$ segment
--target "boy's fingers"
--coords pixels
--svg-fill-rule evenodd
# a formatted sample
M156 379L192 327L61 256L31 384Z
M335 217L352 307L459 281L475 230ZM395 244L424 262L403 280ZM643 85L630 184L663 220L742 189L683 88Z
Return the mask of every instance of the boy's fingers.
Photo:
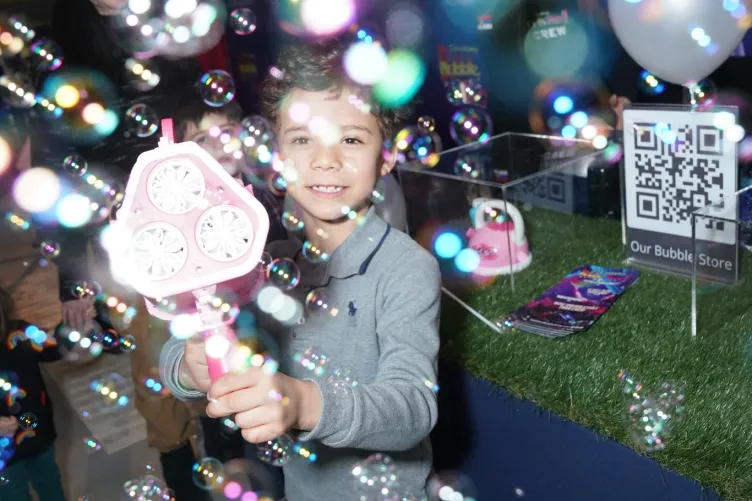
M250 411L264 405L267 401L268 397L264 395L261 395L259 391L253 388L244 388L219 397L211 397L206 409L208 415L215 418L238 414ZM210 392L214 389L212 385Z
M267 442L276 439L284 432L279 429L278 425L267 424L251 429L243 429L241 433L244 439L249 442L257 444Z
M210 400L219 399L224 396L242 389L251 388L259 382L263 373L259 368L252 367L242 373L237 373L231 372L223 376L214 382L211 386L208 395Z
M256 407L252 409L237 413L234 418L234 421L237 426L242 429L252 429L267 424L269 420L269 414L263 405L262 406Z

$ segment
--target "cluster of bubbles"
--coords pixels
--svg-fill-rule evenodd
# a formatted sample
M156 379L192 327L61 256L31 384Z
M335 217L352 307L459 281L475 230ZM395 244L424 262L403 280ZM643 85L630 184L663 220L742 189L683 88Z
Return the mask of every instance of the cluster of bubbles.
M399 131L393 139L384 141L383 157L386 162L402 167L420 168L424 167L433 168L439 163L439 154L442 147L440 138L435 131L434 121L429 117L420 117L417 126L406 127Z
M22 216L8 210L5 215L5 221L11 225L11 228L24 231L29 229L31 226L30 222Z
M145 474L135 479L125 482L123 486L124 500L133 501L175 501L175 495L172 490L168 488L164 482L154 474L154 469L149 465L147 465Z
M101 395L106 406L120 407L126 407L130 399L126 394L128 386L120 374L111 373L101 380L92 380L89 386L92 391Z
M62 171L82 181L78 183L75 190L66 189L69 183L50 169L42 167L36 167L25 170L15 178L12 188L13 200L22 210L35 215L45 222L53 221L66 228L77 228L93 222L102 222L110 216L112 210L124 197L121 189L87 172L89 164L79 155L73 154L64 158L61 163Z
M414 492L408 485L412 482L410 478L403 479L393 459L388 455L381 453L375 453L363 460L356 463L351 470L356 491L360 500L377 501L397 500L402 501L476 501L476 489L471 479L462 473L450 471L433 474L428 480L425 493L420 489Z
M271 497L262 490L265 486L259 483L264 476L258 466L249 461L241 459L234 459L223 464L216 459L207 457L200 460L193 465L193 482L200 488L215 495L214 493L222 493L227 500L250 501L272 501Z
M665 449L667 440L671 435L675 424L682 417L684 408L684 396L682 386L678 383L665 381L657 393L646 394L642 383L634 376L623 369L619 374L622 394L625 400L625 415L628 433L635 445L646 452L657 452Z
M132 0L114 16L114 26L116 38L126 50L141 59L147 59L155 55L162 55L172 58L187 57L203 53L216 45L224 33L227 14L224 3L216 0L182 0L155 1L147 0Z
M446 93L448 101L457 108L451 117L450 126L450 135L457 144L464 145L476 143L485 144L490 138L492 134L492 123L489 115L485 108L486 104L486 92L482 87L477 79L450 79L445 82Z

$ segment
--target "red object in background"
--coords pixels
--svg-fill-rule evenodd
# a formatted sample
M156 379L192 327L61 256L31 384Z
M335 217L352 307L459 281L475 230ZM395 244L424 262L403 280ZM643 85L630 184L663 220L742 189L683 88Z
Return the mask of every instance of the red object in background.
M199 56L199 61L204 73L212 70L223 70L231 74L232 74L229 57L229 51L226 37L223 36L222 38L213 49Z

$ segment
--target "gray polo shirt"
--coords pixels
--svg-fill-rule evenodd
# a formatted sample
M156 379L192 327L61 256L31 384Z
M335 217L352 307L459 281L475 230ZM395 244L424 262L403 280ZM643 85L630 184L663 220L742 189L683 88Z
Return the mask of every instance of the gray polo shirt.
M275 257L292 257L301 269L300 285L288 293L301 300L314 288L324 287L331 307L339 309L336 316L324 312L307 314L304 323L286 327L259 313L259 324L275 335L280 351L280 370L291 377L313 380L322 395L323 408L321 419L313 431L299 434L299 440L313 442L318 459L313 464L297 457L284 467L287 501L320 501L324 499L359 499L360 495L351 466L375 452L384 452L394 460L402 494L422 495L431 468L432 454L428 436L437 419L437 401L432 386L436 381L439 334L440 272L436 260L408 236L393 229L374 213L373 207L357 230L323 264L312 264L301 254L299 243L292 240L272 243L267 250ZM179 387L176 372L183 355L184 343L173 337L163 348L161 355L162 380L178 399L204 398L202 394ZM327 384L325 375L319 377L294 359L296 352L301 354L310 346L328 358L327 373L336 368L347 368L358 385Z

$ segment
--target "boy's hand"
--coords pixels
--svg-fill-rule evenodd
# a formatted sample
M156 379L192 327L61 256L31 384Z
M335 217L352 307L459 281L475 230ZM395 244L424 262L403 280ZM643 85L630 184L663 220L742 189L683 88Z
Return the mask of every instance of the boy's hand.
M18 421L16 417L12 416L10 417L0 417L0 436L14 436L18 428Z
M227 374L212 384L208 394L211 402L207 407L207 414L211 417L223 417L235 414L235 422L242 431L243 438L252 443L262 443L276 438L292 428L311 431L318 422L321 412L321 395L313 383L295 379L280 373L266 375L261 368L253 367L241 374Z
M628 98L616 95L612 95L609 100L609 105L616 115L617 119L615 130L622 130L623 126L623 115L624 107L631 104L631 102Z
M185 347L184 356L179 369L180 379L180 383L187 388L207 392L211 384L211 380L209 376L203 340L197 335L185 340Z

